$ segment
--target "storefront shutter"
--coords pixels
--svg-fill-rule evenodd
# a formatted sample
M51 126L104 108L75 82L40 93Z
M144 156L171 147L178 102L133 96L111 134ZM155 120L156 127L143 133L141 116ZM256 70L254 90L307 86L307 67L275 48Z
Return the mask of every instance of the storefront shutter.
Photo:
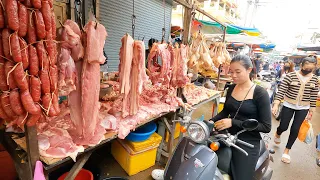
M109 72L118 70L119 60L119 51L121 44L121 39L126 32L132 35L132 26L133 0L100 0L100 22L106 27L108 35L105 46L105 52L108 57L108 61L107 66L103 66L101 69ZM144 36L144 41L147 49L148 47L148 41L151 37L161 41L162 34L162 30L164 23L164 9L162 0L135 0L135 14L136 18L135 25L135 39L139 39L141 40ZM165 7L166 40L168 40L170 29L171 20L172 4L169 0L166 0Z

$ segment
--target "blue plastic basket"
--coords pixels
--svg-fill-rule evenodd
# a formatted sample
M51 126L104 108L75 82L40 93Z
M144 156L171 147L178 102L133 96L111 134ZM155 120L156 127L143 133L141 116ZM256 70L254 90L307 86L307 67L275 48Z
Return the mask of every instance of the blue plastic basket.
M139 142L147 140L156 130L157 128L156 123L152 122L149 123L140 127L133 132L129 133L126 139L133 142Z

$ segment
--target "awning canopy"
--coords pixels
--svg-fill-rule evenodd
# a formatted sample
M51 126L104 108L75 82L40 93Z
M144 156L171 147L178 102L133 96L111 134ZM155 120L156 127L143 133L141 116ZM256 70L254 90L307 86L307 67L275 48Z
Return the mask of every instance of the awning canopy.
M231 43L244 43L250 45L255 45L266 44L268 43L267 40L264 39L260 37L254 36L250 36L246 34L226 34L225 41ZM205 35L207 40L211 40L217 37L218 36L222 36L222 34L207 34Z
M211 21L200 20L196 19L198 20L194 20L198 22L194 22L194 26L195 24L199 25L208 26L212 26L220 29L220 32L217 33L221 33L222 29L223 29L221 25L219 23ZM227 25L226 33L229 34L238 34L242 32L243 31L236 28L234 28L229 25ZM212 33L216 33L214 32L209 32Z
M226 33L229 34L236 34L245 33L249 35L250 36L257 36L261 35L261 32L256 28L243 27L229 24L226 24L227 30L226 28ZM211 21L200 20L196 19L194 23L194 24L206 26L210 26L217 27L221 29L222 29L222 27L219 23ZM216 32L210 32L212 34Z
M301 51L320 51L320 45L300 45L302 46L298 46L297 49Z

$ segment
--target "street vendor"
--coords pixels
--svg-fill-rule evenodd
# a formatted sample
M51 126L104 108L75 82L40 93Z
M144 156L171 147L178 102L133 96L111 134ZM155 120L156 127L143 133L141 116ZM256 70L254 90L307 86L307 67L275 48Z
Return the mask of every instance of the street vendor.
M153 38L151 38L148 42L148 49L146 49L145 57L146 59L146 63L145 64L147 68L148 66L148 56L152 48L153 44L153 43L157 43L159 41Z

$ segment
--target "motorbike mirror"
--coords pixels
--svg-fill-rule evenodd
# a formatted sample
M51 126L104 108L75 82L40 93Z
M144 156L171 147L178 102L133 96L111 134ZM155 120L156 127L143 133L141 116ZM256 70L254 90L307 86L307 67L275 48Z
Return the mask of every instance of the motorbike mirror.
M242 122L242 128L248 131L251 131L255 130L258 126L258 121L254 119L250 119L246 120Z

